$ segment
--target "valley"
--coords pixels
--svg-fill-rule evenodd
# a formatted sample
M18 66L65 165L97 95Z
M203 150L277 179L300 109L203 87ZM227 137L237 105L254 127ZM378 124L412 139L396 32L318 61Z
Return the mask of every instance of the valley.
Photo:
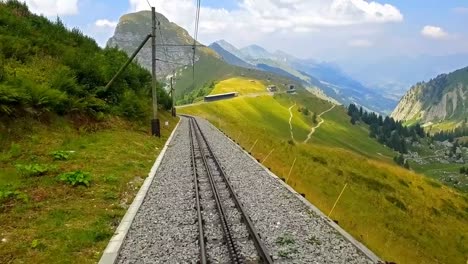
M270 35L320 36L322 25L295 31L279 18L255 19L250 32L240 40L229 30L229 19L219 25L203 16L214 7L186 2L179 11L179 2L158 4L158 14L150 1L132 2L111 20L88 21L88 27L70 29L60 17L41 13L28 1L0 0L0 223L0 263L72 263L197 262L202 264L235 262L296 263L337 263L465 264L468 254L468 72L465 54L392 56L370 52L384 43L361 39L326 42L331 47L341 43L341 49L317 55L327 36L302 43L296 38L266 41ZM399 18L392 5L363 1L334 1L329 8L336 17L314 21L327 24L326 29L366 27L367 23L383 23L384 10L393 12L392 20ZM452 33L437 27L429 27L440 32L431 41L453 42ZM256 1L240 1L238 15L253 11ZM87 35L108 30L109 36L104 43ZM232 14L228 7L209 14L214 18ZM282 3L278 10L287 15L296 4ZM192 18L185 14L196 10L194 34L189 33ZM367 15L358 24L347 23L362 13ZM368 5L377 8L379 17L366 12ZM311 23L309 15L296 17L304 23ZM342 53L356 48L349 60ZM144 38L146 43L138 53L133 54ZM331 23L349 10L338 25ZM239 16L239 27L245 26L245 16ZM77 4L77 9L95 3L89 2ZM206 46L203 41L221 39ZM214 34L221 28L227 33Z
M458 193L431 180L425 176L412 172L394 165L392 159L396 153L368 137L368 129L363 125L352 126L344 109L337 106L322 116L327 121L313 134L309 143L302 143L307 137L313 124L311 116L298 112L298 108L306 108L312 113L321 113L331 108L330 104L303 91L295 95L278 94L273 97L268 96L246 97L180 108L178 112L201 116L207 119L260 160L275 173L324 212L329 212L338 195L345 184L350 185L331 217L355 237L384 259L404 263L463 262L463 237L453 237L449 234L464 234L454 230L463 230L466 217L465 208L467 204L466 195ZM289 120L289 109L293 104L291 124L295 140L291 140ZM241 92L242 88L233 86L233 90ZM296 163L291 170L294 159ZM438 223L433 225L427 223Z

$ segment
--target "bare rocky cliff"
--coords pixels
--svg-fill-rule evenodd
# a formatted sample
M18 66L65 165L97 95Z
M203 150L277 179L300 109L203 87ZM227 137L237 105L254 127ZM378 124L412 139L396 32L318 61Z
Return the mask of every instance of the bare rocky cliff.
M436 78L426 82L419 83L412 87L401 100L397 107L393 112L391 116L397 120L408 122L418 121L422 123L435 122L452 121L459 122L468 117L468 67L449 74L440 75Z
M178 68L184 67L186 65L190 66L193 62L193 50L192 46L179 46L182 45L192 45L194 41L187 31L176 24L171 22L161 14L157 13L158 27L156 31L156 39L157 47L156 51L157 63L157 71L158 79L162 79L171 74ZM121 17L117 26L113 37L109 39L107 45L111 47L117 47L130 55L134 52L147 35L151 33L151 11L142 11L135 13L127 14ZM137 61L148 70L151 70L151 41L148 42L136 57ZM195 61L198 61L201 52L208 53L216 56L214 52L205 47L197 47L195 55Z

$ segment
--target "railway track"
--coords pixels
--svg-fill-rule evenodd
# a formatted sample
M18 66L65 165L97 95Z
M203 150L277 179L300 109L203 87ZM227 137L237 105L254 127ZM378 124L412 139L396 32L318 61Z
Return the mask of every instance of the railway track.
M199 263L203 264L210 263L231 263L235 264L246 263L273 263L272 259L254 226L239 200L217 158L214 154L196 119L187 115L189 122L189 131L191 155L191 164L194 184L197 216L199 256Z

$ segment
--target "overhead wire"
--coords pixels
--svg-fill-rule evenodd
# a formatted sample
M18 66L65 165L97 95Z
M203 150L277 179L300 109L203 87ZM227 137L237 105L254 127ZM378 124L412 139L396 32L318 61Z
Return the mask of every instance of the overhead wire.
M195 17L194 40L193 45L179 44L165 44L165 40L161 28L161 24L158 18L156 17L157 24L159 33L161 37L161 45L159 45L163 47L163 52L165 60L156 58L156 60L162 62L178 65L185 66L190 66L185 64L172 61L169 60L169 53L167 47L173 46L176 47L185 47L183 46L191 47L193 51L192 58L192 69L193 77L193 83L195 79L195 65L196 51L196 47L204 45L197 44L199 28L200 15L201 5L201 0L197 0L196 10ZM149 0L146 1L150 8L153 8Z
M194 37L193 48L192 46L193 51L192 62L193 84L194 86L195 76L195 62L196 48L198 36L199 26L200 14L201 4L201 0L197 0L197 4L195 18L195 24Z
M185 64L177 62L165 60L157 58L155 59L158 61L159 61L167 63L174 64L182 66L190 66L190 64Z

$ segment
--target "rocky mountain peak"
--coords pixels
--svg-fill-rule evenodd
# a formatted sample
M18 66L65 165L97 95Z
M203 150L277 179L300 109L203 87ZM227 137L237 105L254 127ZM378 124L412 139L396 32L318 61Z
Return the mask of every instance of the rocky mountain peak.
M192 45L194 40L186 30L176 24L169 21L164 15L157 13L156 16L158 23L158 27L156 33L156 41L157 47L156 51L157 63L157 74L160 79L173 73L176 69L193 63L193 52ZM142 11L134 13L126 14L121 17L115 31L114 36L109 39L107 45L111 47L117 47L131 55L138 46L151 31L151 11ZM137 56L136 59L146 69L151 70L151 43L149 40ZM197 53L202 52L209 53L216 57L214 52L205 47L198 47L195 54L195 62L201 57ZM168 45L189 45L187 46L166 46Z

